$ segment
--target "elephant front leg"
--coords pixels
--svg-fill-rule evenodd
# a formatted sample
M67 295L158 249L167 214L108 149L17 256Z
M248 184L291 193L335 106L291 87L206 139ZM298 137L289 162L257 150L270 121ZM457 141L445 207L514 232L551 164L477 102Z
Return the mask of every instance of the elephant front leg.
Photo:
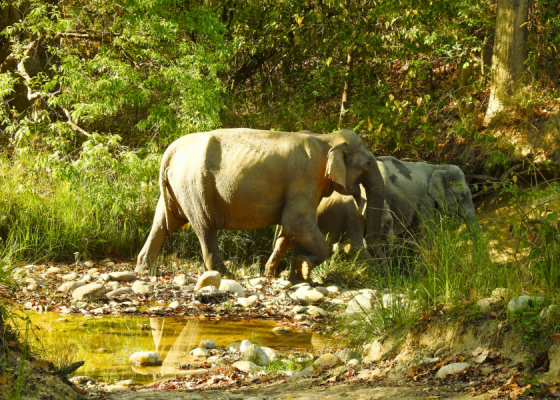
M226 267L220 254L217 237L217 229L209 228L195 229L201 245L206 270L215 270L221 273L222 276L227 276L234 277L234 274Z
M156 209L152 226L150 233L143 247L138 256L135 271L142 275L150 273L157 274L158 270L156 263L157 258L167 235L171 233L189 221L183 218L178 218L171 212L168 213L166 222L165 204L162 196L160 196ZM167 225L169 222L169 228Z
M287 252L290 247L291 243L289 238L281 231L276 239L274 244L274 248L273 252L267 262L266 265L264 274L270 276L277 277L277 271L283 255ZM277 229L281 229L280 227Z

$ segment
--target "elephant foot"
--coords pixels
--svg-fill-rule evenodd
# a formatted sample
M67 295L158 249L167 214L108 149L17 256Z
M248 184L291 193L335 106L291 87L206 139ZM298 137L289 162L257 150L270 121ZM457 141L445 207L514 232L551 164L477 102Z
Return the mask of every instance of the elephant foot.
M150 268L146 265L141 264L137 264L137 265L135 268L134 272L138 273L140 275L148 275L150 271Z
M304 261L303 263L302 261L301 272L304 282L308 280L312 269L308 262Z

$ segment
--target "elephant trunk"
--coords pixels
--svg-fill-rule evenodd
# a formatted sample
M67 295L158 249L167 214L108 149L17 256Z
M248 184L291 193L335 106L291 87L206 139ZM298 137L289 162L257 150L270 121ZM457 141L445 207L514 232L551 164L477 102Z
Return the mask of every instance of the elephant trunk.
M382 217L385 198L384 193L384 185L382 176L376 162L374 161L366 177L363 179L362 184L366 191L367 204L366 215L366 237L368 245L373 247L374 250L378 249L380 236L382 228ZM380 252L376 251L374 252L377 254Z

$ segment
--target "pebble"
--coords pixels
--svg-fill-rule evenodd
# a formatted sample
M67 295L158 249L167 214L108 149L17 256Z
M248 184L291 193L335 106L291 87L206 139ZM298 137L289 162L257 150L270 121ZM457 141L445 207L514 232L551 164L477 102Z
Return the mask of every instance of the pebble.
M37 285L32 283L30 284L25 288L29 291L33 291L37 290Z
M175 276L175 278L173 279L173 283L182 286L188 284L196 283L197 281L197 279L190 277L184 274L182 274Z
M130 356L129 360L132 365L141 366L158 366L162 365L162 358L158 353L154 352L147 351L145 352L138 352L134 353Z
M192 355L196 357L210 357L211 355L210 351L206 350L208 349L198 347L198 348L193 349L190 353L190 355Z
M94 267L94 263L91 261L85 261L83 265L88 268L90 268Z
M218 289L223 292L227 292L236 294L239 297L245 297L245 293L241 284L240 284L234 280L226 279L222 279L221 281Z
M257 304L258 304L258 297L256 296L251 296L247 298L243 298L243 297L237 299L237 303L244 307L244 308L248 308L253 307Z
M325 310L319 307L313 306L309 306L307 310L307 314L313 316L327 316L328 314Z
M71 273L67 274L66 274L62 276L62 280L66 282L67 281L73 281L77 279L78 278L78 274L74 272Z
M107 291L104 285L92 283L93 284L88 284L81 286L74 290L72 294L72 298L79 300L87 300L103 298Z
M126 386L122 385L114 384L116 385L109 385L102 387L103 391L110 393L119 392L128 392L132 390Z
M319 287L315 287L315 290L321 293L325 296L326 296L330 293L329 292L325 287L323 287L317 286Z
M132 288L128 287L120 287L122 288L117 288L107 293L106 292L106 296L109 300L113 300L126 297L126 296L133 295L134 292Z
M540 304L544 302L544 297L536 296L520 296L510 300L507 307L510 312L520 311L526 308L531 308L536 307Z
M359 366L361 362L359 361L361 360L356 359L352 359L347 362L347 365L351 367L355 367Z
M308 287L303 287L299 289L294 293L297 297L302 296L307 296L311 304L316 304L324 301L325 299L325 295L314 288Z
M220 287L221 279L222 279L220 273L217 271L206 271L199 277L197 283L195 287L195 290L199 290L202 288L210 285L215 287L218 288Z
M205 349L214 349L215 347L215 343L213 339L204 339L206 340L202 340L199 344L199 347Z
M151 293L153 289L152 286L148 283L140 280L136 280L138 281L135 281L131 288L136 294L147 294Z
M45 275L51 275L60 274L62 271L62 269L57 267L51 267L46 270Z
M462 371L470 366L468 363L451 363L440 368L437 373L436 376L439 378L444 378L449 375L452 374L456 374Z
M342 363L342 362L339 357L333 354L327 353L319 357L314 363L317 367L336 366Z
M292 283L290 281L286 280L279 280L274 282L274 286L278 287L281 289L287 290L288 289L292 287Z
M354 359L358 359L356 360L361 361L362 357L362 353L358 351L350 349L343 349L335 352L335 355L340 358L342 362L347 363L351 360Z
M130 386L138 384L132 379L127 379L129 380L125 380L117 382L116 385Z
M294 312L296 314L304 313L307 309L309 307L298 305L297 305L293 307L292 312Z
M326 289L328 292L329 293L335 295L339 294L341 291L339 287L335 285L329 285L331 286L327 286Z
M120 272L113 272L109 274L109 280L118 281L126 281L131 282L137 280L136 274L134 272L126 271L122 271Z
M268 283L268 279L263 277L257 277L259 278L255 278L251 279L248 281L251 286L264 285L265 285Z
M263 368L250 361L238 361L234 363L233 362L232 366L244 372L251 373L255 373L263 370Z
M179 301L171 301L173 302L169 303L168 308L175 309L179 307L180 305Z

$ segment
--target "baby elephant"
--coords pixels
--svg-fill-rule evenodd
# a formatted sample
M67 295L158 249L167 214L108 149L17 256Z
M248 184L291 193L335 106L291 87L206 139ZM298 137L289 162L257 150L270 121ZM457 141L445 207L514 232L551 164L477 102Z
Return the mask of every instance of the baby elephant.
M322 199L317 211L317 219L319 228L330 246L338 253L341 244L347 252L353 251L357 253L362 260L372 260L372 255L364 245L365 224L366 220L364 214L366 203L366 190L361 186L361 196L355 197L334 192L331 196ZM265 274L275 276L282 257L292 245L292 274L294 279L308 279L310 271L302 263L300 255L305 254L305 250L296 242L292 241L285 235L280 226L278 226L276 232L273 252L266 265ZM394 237L394 223L388 206L386 202L382 213L381 230L382 236L387 237L390 246Z

